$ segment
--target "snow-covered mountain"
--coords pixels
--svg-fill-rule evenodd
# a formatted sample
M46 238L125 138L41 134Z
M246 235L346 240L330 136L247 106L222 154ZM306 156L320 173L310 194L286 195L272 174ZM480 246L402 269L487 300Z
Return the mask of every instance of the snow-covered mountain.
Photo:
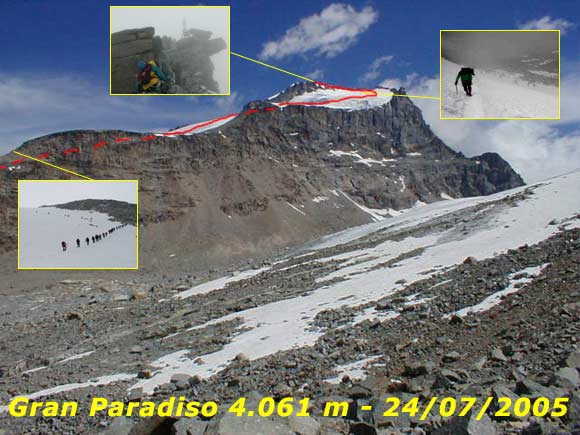
M21 151L96 179L140 179L140 217L144 226L141 241L143 266L170 267L184 273L195 264L204 267L252 258L312 240L325 234L398 214L402 211L447 198L485 195L522 185L523 181L499 155L490 153L468 158L446 146L426 124L418 107L398 89L396 98L386 89L352 89L319 83L297 83L270 99L249 102L241 112L163 133L141 134L119 131L79 131L58 133L30 141L21 147ZM16 161L11 155L0 160L0 168L11 166L13 170L0 169L0 197L9 207L0 210L0 216L9 224L0 229L5 252L15 247L16 197L12 182L16 179L69 177L47 166Z

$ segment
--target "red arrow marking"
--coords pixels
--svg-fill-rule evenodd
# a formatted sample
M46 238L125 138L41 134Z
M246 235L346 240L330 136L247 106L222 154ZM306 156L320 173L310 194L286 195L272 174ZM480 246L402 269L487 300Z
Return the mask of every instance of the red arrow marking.
M77 148L72 148L64 151L63 154L66 155L72 153L76 153L80 152L80 150L77 146Z
M37 155L37 159L44 159L50 156L50 153L46 153L42 154L38 156Z
M104 141L101 142L95 143L93 146L94 149L96 149L104 146L108 143Z

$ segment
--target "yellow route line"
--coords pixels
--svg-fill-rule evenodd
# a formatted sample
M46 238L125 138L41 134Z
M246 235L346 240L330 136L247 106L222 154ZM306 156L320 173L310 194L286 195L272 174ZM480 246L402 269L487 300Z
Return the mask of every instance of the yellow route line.
M406 95L408 94L395 94L393 93L389 94L381 93L377 93L378 95L389 96L396 96L412 98L432 99L436 100L440 100L440 97L430 96Z
M311 82L315 82L315 80L305 77L277 67L257 60L240 54L232 51L229 53L241 58L261 65L282 72L305 80ZM401 94L388 93L383 93L377 92L377 95L390 96L396 96L412 98L416 98L431 99L440 100L440 97L430 96L424 96Z
M41 160L16 151L12 151L16 154L27 158L44 164L55 168L63 171L77 176L88 180L94 181L94 179L88 177L77 173L75 172L58 166Z
M310 82L314 82L314 80L294 73L288 71L274 66L254 59L250 58L234 52L230 51L230 53L234 55L244 59L276 70L285 73L305 80Z

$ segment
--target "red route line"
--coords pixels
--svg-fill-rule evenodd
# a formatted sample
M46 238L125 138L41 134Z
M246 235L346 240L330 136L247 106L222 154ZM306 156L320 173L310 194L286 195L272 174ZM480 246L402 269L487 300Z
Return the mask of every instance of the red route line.
M277 110L281 107L294 106L318 106L328 104L341 102L354 99L363 99L378 96L376 91L369 89L351 88L334 85L322 82L313 82L316 84L325 88L343 90L351 92L361 92L365 94L361 95L354 95L330 100L314 102L285 102L277 103L277 107L267 107L261 110L267 112L272 112ZM153 140L161 136L173 136L186 134L196 130L234 117L239 115L239 113L233 113L198 124L185 130L179 130L140 137L140 140L145 141ZM66 150L62 153L65 155L71 153L78 153L81 151L79 147ZM97 149L108 145L105 140L94 144L92 148ZM114 143L119 143L131 141L132 139L128 137L114 139ZM15 165L27 161L26 158L11 161L11 165ZM248 115L261 112L257 109L250 109L244 112ZM43 159L51 155L49 153L43 153L36 158ZM8 169L8 166L0 165L0 169Z

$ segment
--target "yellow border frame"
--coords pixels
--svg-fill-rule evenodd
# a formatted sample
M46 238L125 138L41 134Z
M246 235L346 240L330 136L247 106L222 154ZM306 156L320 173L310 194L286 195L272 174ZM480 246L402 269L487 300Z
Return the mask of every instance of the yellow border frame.
M18 186L18 251L17 249L18 270L138 270L139 264L139 184L139 180L22 180L18 179ZM30 182L57 183L99 183L106 182L110 183L115 182L128 182L135 183L136 207L136 220L135 224L136 228L136 263L134 268L54 268L46 267L42 268L28 267L21 267L20 262L20 229L20 187L21 183L32 183Z
M441 29L440 32L440 78L440 120L452 120L456 121L471 120L512 120L525 121L532 120L530 121L539 120L561 120L561 115L560 111L561 103L561 55L560 36L561 38L560 30L554 29L522 30L505 30L501 29L495 30L445 30ZM442 74L442 32L557 32L558 36L558 116L555 118L447 118L443 117L443 104L442 83L443 79Z
M231 43L231 5L221 6L151 6L112 6L111 4L110 9L109 49L110 47L109 66L109 81L110 89L109 96L141 96L145 97L174 96L231 96L231 57L230 53ZM113 8L213 8L226 8L228 12L227 14L228 28L227 48L228 82L228 92L220 94L142 94L138 93L132 94L113 94L112 91L112 18Z

